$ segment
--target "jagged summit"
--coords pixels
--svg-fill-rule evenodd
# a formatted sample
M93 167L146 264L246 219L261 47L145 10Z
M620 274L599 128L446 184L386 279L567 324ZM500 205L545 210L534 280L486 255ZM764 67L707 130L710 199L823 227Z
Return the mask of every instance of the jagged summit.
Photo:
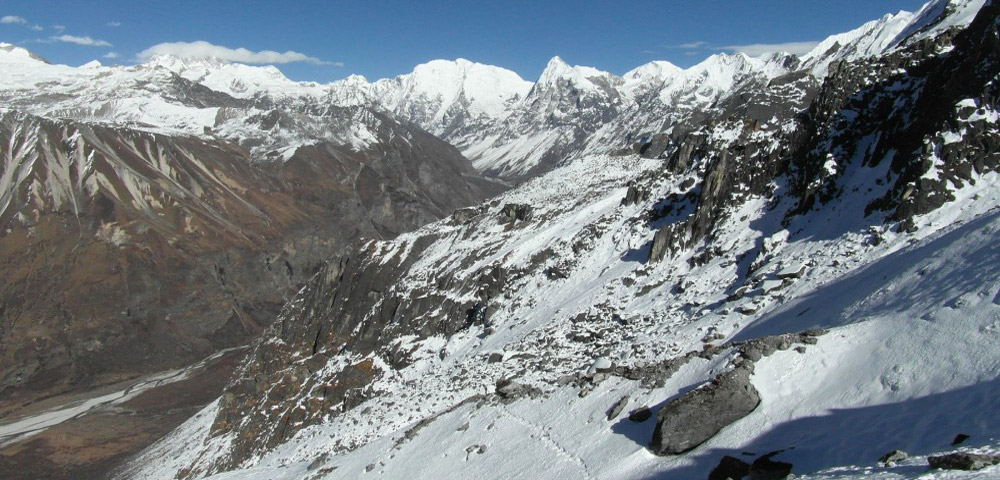
M536 85L551 85L561 80L566 81L571 81L578 85L587 85L591 83L591 79L596 78L603 78L614 77L610 73L602 71L592 67L582 66L572 66L562 60L559 56L554 56L547 64L536 83Z

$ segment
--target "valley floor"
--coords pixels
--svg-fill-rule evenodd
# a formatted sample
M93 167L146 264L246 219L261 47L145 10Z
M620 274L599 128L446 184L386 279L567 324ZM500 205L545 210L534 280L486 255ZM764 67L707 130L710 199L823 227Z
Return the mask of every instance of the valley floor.
M73 480L104 479L115 465L138 452L182 423L215 398L233 372L245 348L226 349L188 368L156 374L89 392L85 396L71 395L51 398L27 406L0 420L0 469L8 480L60 479Z

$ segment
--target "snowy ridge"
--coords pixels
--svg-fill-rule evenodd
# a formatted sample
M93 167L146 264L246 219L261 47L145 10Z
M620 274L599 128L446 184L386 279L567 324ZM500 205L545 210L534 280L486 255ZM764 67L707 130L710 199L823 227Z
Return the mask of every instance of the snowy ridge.
M307 96L318 97L322 95L324 89L320 84L313 82L295 82L286 77L275 66L253 66L213 59L189 59L166 55L152 57L144 65L147 69L163 68L195 83L203 85L215 91L224 93L236 98L250 98L256 95L267 94L275 96L290 97Z
M36 115L115 123L164 133L203 136L223 132L240 132L232 139L251 147L258 158L283 145L267 141L268 135L242 128L254 114L234 114L223 97L191 99L190 87L178 88L175 76L235 100L249 102L262 110L274 107L301 110L323 109L328 106L374 108L416 124L459 148L482 172L516 179L534 175L582 154L604 153L631 147L637 139L668 131L671 126L691 120L692 112L709 109L738 91L804 68L821 80L832 62L856 60L876 55L951 28L966 26L985 0L933 0L915 13L901 12L868 23L852 31L829 37L800 60L783 53L753 59L741 54L715 55L683 71L668 62L652 62L619 76L590 67L571 66L558 57L552 58L536 82L527 82L510 70L463 60L436 60L417 66L412 73L371 82L357 75L327 84L291 81L273 66L257 67L209 59L184 59L161 55L135 67L108 67L93 63L79 68L45 64L24 49L7 44L0 48L0 62L7 66L5 79L0 82L0 101ZM302 146L321 141L345 142L365 149L366 129L315 138L318 128L309 127L297 137L283 131L282 140ZM24 91L44 91L45 96L24 98Z
M915 13L901 11L895 14L888 14L880 19L869 22L852 31L831 36L824 40L811 51L802 57L803 63L816 76L821 78L826 75L829 65L836 61L850 61L878 55L911 42L932 37L950 28L962 28L969 24L975 15L984 6L986 0L932 0L924 5Z
M194 60L160 56L145 64L131 67L110 67L92 63L78 68L61 65L51 65L30 59L26 50L16 47L8 51L0 51L0 61L7 64L5 79L0 84L0 96L6 108L54 119L68 119L127 127L156 133L213 139L217 136L248 147L257 160L281 157L275 150L326 142L331 142L361 150L369 148L379 127L373 116L355 113L363 105L345 109L319 104L328 91L316 84L291 82L274 67L255 67L212 60Z

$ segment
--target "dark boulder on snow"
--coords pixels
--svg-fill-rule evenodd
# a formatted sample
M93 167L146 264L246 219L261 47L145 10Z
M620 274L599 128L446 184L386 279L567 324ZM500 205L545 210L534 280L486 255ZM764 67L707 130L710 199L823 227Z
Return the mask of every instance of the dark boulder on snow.
M957 452L944 455L927 457L930 468L938 469L959 470L964 470L968 471L979 470L993 465L1000 464L1000 455L991 455Z
M541 390L535 387L515 382L509 379L501 379L496 382L496 394L507 403L526 396L534 398L542 394Z
M907 452L896 449L898 450L893 450L885 454L879 459L879 463L888 466L894 466L895 464L908 458Z
M730 479L739 480L749 474L751 465L733 456L724 456L716 467L709 473L708 480L725 480Z
M723 428L751 413L760 403L759 394L750 381L750 371L742 367L719 375L710 383L700 388L688 392L671 401L659 410L657 422L649 448L658 455L673 455L683 453L696 447L716 434Z
M749 471L749 476L750 480L782 480L790 476L793 465L789 463L772 460L772 457L782 452L778 451L769 453L758 458L751 465Z
M514 223L522 221L530 221L533 216L533 212L534 208L530 205L512 203L504 205L504 206L500 213L500 223Z
M616 403L612 405L610 409L606 412L608 420L612 420L620 415L629 402L629 396L625 395L619 399Z

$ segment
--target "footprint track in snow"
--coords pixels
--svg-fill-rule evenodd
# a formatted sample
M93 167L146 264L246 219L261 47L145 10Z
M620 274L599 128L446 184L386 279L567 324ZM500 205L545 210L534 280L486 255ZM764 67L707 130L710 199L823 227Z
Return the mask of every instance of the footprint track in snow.
M589 468L582 458L565 448L548 433L543 426L532 422L517 415L509 411L506 406L500 405L499 411L505 416L535 432L542 443L554 451L561 457L579 466L583 473L585 478L593 480L595 478L591 473Z

